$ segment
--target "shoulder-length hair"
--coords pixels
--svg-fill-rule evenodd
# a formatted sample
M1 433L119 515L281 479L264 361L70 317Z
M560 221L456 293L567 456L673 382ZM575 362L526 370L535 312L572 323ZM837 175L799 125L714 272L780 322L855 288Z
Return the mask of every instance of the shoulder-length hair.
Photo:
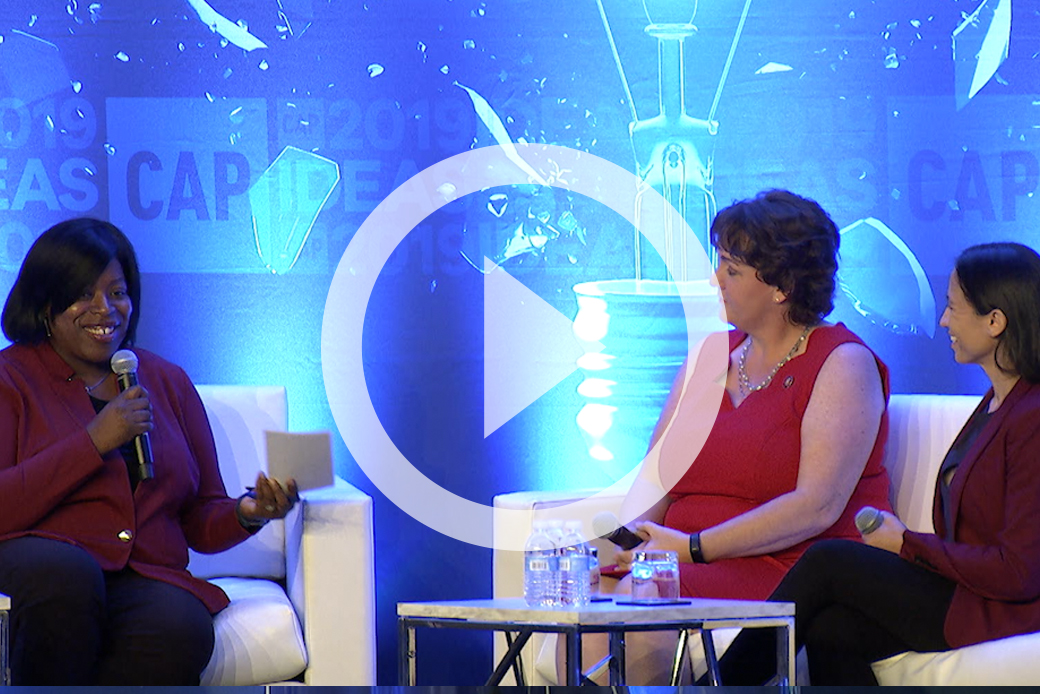
M985 315L998 308L1007 318L1007 326L998 338L995 360L997 367L1006 373L1015 374L1032 383L1040 382L1040 254L1027 246L1012 242L996 242L977 245L965 249L956 260L955 268L960 286L966 298L978 315Z
M113 259L118 260L122 268L133 308L123 346L132 344L135 338L140 306L140 277L135 253L127 237L111 223L91 218L76 218L55 224L36 239L23 262L16 280L7 298L0 321L5 336L14 343L39 343L47 338L49 318L63 312L79 298L85 290L94 284Z
M739 201L720 211L712 222L710 233L712 245L753 268L762 282L778 288L786 295L788 307L787 320L797 325L816 325L833 310L833 300L839 243L839 229L818 203L785 190L762 191L753 199Z

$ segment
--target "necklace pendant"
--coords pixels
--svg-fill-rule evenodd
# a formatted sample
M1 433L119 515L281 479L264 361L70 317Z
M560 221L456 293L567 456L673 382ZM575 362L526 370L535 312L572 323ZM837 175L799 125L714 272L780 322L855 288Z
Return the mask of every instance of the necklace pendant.
M785 357L777 363L763 381L756 385L752 385L746 371L746 363L748 352L754 340L749 336L738 360L738 386L742 395L746 396L764 389L769 386L777 373L785 364L793 358L802 343L806 338L811 328L807 325L801 334Z
M87 393L92 395L93 391L102 385L108 378L108 374L105 374L99 381L92 385L88 385L84 380L84 387Z

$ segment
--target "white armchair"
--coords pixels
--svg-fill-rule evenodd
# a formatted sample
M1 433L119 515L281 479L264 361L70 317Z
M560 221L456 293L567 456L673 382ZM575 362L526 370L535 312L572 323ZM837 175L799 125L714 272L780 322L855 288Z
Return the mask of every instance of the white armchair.
M898 516L913 530L932 532L932 502L936 477L945 452L980 399L974 395L892 395L889 407L890 432L884 461L892 482L892 504ZM881 685L1022 685L1040 683L1040 633L1032 633L938 653L905 653L874 663L874 671ZM578 491L522 492L500 495L494 498L494 509L525 511L529 519L560 517L553 512L556 507L589 495ZM523 595L523 561L521 552L495 550L493 558L493 583L495 598ZM535 668L540 642L534 637L524 653L525 673L529 685L554 684L551 661L541 668ZM502 546L507 538L521 543L530 531L530 523L504 524L497 515L495 521L496 546ZM737 629L724 629L713 632L714 646L720 655L733 639ZM618 515L622 496L602 500L602 507L590 509L591 515L606 509ZM602 564L612 563L613 546L597 540ZM691 640L691 652L695 658L695 671L703 672L702 661L698 662L699 640ZM800 683L805 684L804 661L798 673ZM586 537L591 535L591 523L584 518ZM499 656L505 649L500 640L495 648Z
M191 554L189 570L221 586L232 600L229 606L215 617L216 642L213 656L202 676L202 685L256 685L298 679L313 685L375 685L374 555L371 498L337 477L335 486L303 493L301 502L284 521L271 522L252 538L228 551L214 555ZM224 386L198 386L216 441L223 478L229 494L235 495L253 483L258 471L266 468L265 430L287 430L287 401L284 387Z
M947 449L979 401L980 397L948 395L896 395L891 398L889 443L886 453L886 465L892 480L892 502L897 514L911 530L932 532L932 502L938 470ZM905 653L874 663L873 668L880 684L906 686L970 686L1033 685L1040 681L1040 633L1030 633L937 653Z

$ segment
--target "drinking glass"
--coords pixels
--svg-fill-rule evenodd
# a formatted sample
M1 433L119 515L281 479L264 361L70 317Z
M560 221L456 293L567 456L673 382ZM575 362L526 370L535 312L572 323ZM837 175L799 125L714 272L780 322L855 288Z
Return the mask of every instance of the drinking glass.
M632 602L649 603L675 600L679 598L679 574L677 553L673 551L646 551L635 553L631 571L632 577Z

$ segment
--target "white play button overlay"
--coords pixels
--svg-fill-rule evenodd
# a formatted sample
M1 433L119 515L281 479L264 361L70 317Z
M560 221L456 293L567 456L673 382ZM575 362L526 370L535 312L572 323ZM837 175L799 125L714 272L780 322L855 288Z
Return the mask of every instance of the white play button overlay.
M329 289L322 326L321 364L329 406L346 446L362 471L387 499L422 524L455 539L481 547L522 551L530 523L530 510L497 509L450 492L418 469L402 454L380 422L367 386L362 345L367 307L381 272L402 240L434 212L450 202L493 186L530 185L530 173L516 163L519 157L534 171L569 171L567 179L550 179L549 186L585 197L608 208L641 233L663 259L668 257L657 244L667 227L693 235L680 215L658 192L628 170L592 154L554 145L519 143L471 149L432 165L403 183L382 200L354 234L339 263ZM486 397L486 432L492 432L568 375L584 352L575 343L570 322L551 308L536 309L542 301L498 269L485 276ZM627 494L631 480L627 476L604 489L590 490L556 509L559 517L582 518L602 509L602 499ZM699 354L693 362L704 366L688 372L687 392L698 392L728 366L728 344L720 339L721 347L710 354ZM693 297L682 296L688 336L702 335L704 316L717 317L718 305L699 306ZM703 428L705 439L718 414L718 402L706 404L704 416L691 418L691 424ZM628 509L636 516L663 498L651 493ZM684 459L694 460L700 444L684 450ZM661 446L656 444L646 457L659 456ZM686 338L691 349L697 346L692 337ZM709 267L706 255L701 265Z
M577 360L585 351L574 336L572 321L538 296L492 261L484 257L484 434L485 438L578 369Z

